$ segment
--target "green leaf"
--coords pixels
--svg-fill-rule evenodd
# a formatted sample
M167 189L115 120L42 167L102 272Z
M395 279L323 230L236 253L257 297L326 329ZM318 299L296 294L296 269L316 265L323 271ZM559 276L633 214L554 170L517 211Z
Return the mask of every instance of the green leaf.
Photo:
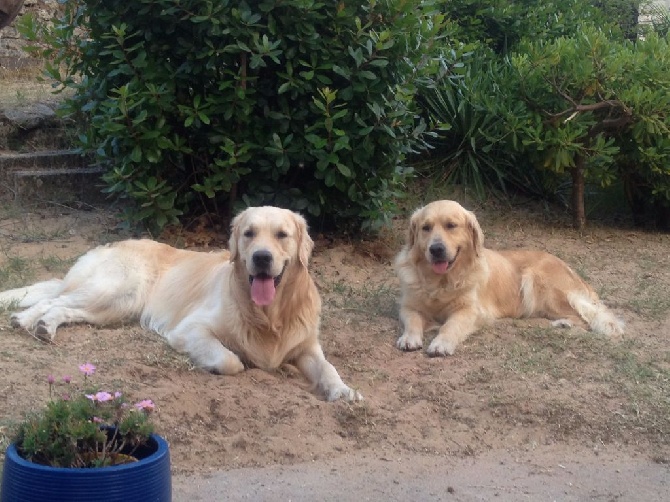
M135 163L139 163L142 159L142 150L140 146L141 145L136 145L133 149L130 155L130 159Z
M336 163L336 165L340 173L344 176L348 178L352 178L352 173L350 169L345 165L340 163Z
M362 70L364 71L361 71L357 74L364 78L370 80L375 80L379 77L372 72L367 70Z
M292 84L290 83L292 82L286 82L279 86L278 93L279 95L283 94L289 90L290 90Z

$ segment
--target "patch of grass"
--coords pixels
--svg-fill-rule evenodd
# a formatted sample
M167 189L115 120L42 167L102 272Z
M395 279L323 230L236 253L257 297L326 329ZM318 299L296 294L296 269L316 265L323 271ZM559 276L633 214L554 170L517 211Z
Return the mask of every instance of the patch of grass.
M670 383L670 372L660 368L652 361L640 361L639 356L627 350L621 350L619 351L613 351L612 358L615 364L614 368L617 375L625 380L631 381L638 385L663 380Z
M17 208L3 208L1 212L5 221L0 225L0 236L10 241L25 243L35 243L66 238L68 236L69 230L65 224L59 225L51 229L39 224L39 220L23 217L20 213L16 213Z
M581 404L571 403L569 411L564 403L553 407L548 401L543 412L548 423L560 425L563 433L585 421L590 423L586 426L596 434L602 433L603 437L609 437L633 429L649 435L667 444L670 437L670 371L667 367L668 352L641 355L641 345L633 340L618 342L586 331L534 328L520 331L517 336L519 340L507 346L503 352L500 364L508 379L516 376L520 379L550 389L554 384L580 390L578 397ZM610 398L612 403L618 403L617 416L613 418L604 405L603 397ZM612 428L611 423L615 418L619 428ZM475 371L471 378L476 381L478 375Z
M628 411L628 417L635 427L643 429L649 432L662 434L667 443L670 438L670 370L661 367L663 359L667 357L667 353L661 356L661 360L641 356L629 351L622 350L614 355L613 375L611 377L613 385L617 386L628 398L623 407L624 413Z
M591 284L592 280L587 271L583 266L582 264L578 264L571 268L586 282Z
M469 209L477 209L484 205L484 200L473 190L468 186L449 183L445 183L444 179L438 176L433 176L422 174L425 170L420 166L415 166L417 175L412 179L407 182L407 189L404 198L399 201L399 206L408 213L432 201L445 199L459 201ZM492 191L487 195L494 195Z
M29 260L15 256L10 256L6 258L6 262L0 267L0 289L4 290L9 289L23 285L29 282L33 279L35 273L33 263Z
M488 384L492 382L495 378L495 372L488 368L484 366L480 366L466 372L464 376L464 381L469 384L473 385Z
M331 302L338 309L361 313L371 317L376 317L380 316L392 318L397 318L398 314L398 308L397 304L398 292L396 287L392 287L385 283L375 284L364 284L360 286L355 286L343 280L338 280L325 285L327 292L332 293L334 297Z
M503 368L514 373L531 374L549 374L557 378L561 378L561 368L557 365L554 352L545 348L538 348L538 346L519 343L514 343L503 353L504 359L502 365Z
M36 102L53 101L63 99L58 95L54 94L53 81L44 78L43 65L38 62L34 64L26 65L15 69L0 67L0 107L20 106ZM71 93L71 90L66 90L65 93Z
M635 312L643 316L656 320L664 319L670 310L670 291L665 283L655 279L654 273L650 272L646 272L638 276L634 288L634 293L628 303L628 307ZM657 268L660 265L656 264Z
M636 258L636 263L639 268L639 272L635 278L634 291L628 303L630 309L641 315L654 320L660 320L666 317L670 311L670 288L668 284L667 277L663 274L659 275L659 271L667 270L668 264L664 262L668 255L662 257L646 254L642 254Z
M174 370L179 369L185 371L193 371L198 368L193 363L188 356L181 354L171 349L169 350L162 350L158 352L145 353L144 358L144 362L149 366L157 368Z
M365 402L359 402L357 403L345 403L337 409L334 416L340 427L339 435L345 438L356 439L358 445L362 447L367 445L371 434L375 426L374 413Z
M4 453L7 448L11 443L13 439L14 434L17 429L18 425L18 421L9 419L0 419L0 451ZM0 469L4 466L0 465Z
M40 264L49 272L52 273L63 274L67 272L72 266L76 262L77 258L63 259L59 257L55 256L49 256L45 257L41 257L39 260Z
M510 372L531 375L546 374L558 378L570 378L575 363L589 359L589 355L600 351L597 345L604 340L590 333L561 328L547 327L535 327L520 330L516 335L514 341L503 349L502 367Z
M24 243L30 243L43 242L61 239L68 236L68 229L64 227L59 227L52 229L46 230L42 227L35 225L30 225L21 233L17 237L17 239Z

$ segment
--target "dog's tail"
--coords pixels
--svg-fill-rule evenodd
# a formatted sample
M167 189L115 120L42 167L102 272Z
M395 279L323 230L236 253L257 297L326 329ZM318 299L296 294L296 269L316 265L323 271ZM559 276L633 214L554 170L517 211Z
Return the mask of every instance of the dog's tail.
M15 304L22 309L34 305L40 301L46 299L54 298L60 294L62 287L62 279L53 279L46 281L37 283L30 286L0 292L0 304Z
M594 332L610 336L621 336L624 332L624 322L613 314L594 294L593 297L586 295L581 292L572 292L567 295L568 302L587 323Z

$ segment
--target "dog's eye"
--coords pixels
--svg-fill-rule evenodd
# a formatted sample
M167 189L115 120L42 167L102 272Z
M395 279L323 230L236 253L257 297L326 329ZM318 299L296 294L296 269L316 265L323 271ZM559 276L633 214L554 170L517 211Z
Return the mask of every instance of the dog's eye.
M424 224L422 227L422 231L427 232L431 231L432 227L430 224Z
M253 238L255 234L253 230L251 229L249 229L245 231L243 235L247 238Z
M457 224L452 222L448 222L445 224L445 228L449 230L457 227Z
M278 231L276 235L277 239L284 239L288 237L288 234L284 231Z

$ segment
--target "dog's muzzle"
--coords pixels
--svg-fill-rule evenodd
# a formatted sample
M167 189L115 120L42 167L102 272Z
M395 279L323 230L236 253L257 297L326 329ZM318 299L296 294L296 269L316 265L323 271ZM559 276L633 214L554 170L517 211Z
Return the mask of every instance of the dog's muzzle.
M437 274L445 274L452 265L458 256L460 249L460 247L452 259L449 258L446 246L441 242L437 242L430 245L428 249L430 257L430 261L433 272Z
M283 276L286 267L285 263L279 275L275 276L271 274L274 259L271 252L264 250L260 250L252 253L252 262L254 273L249 275L249 280L251 287L251 296L254 303L260 306L270 305L273 301L276 294L276 289L279 285Z

